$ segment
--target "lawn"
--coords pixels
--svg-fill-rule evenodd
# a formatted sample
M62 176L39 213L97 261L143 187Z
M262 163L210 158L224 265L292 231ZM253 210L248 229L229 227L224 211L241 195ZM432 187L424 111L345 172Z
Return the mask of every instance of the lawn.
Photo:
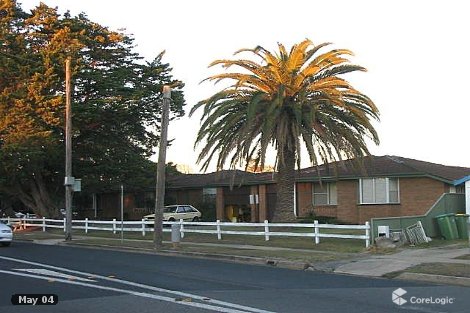
M470 264L448 263L422 263L424 264L417 265L413 267L406 269L406 272L442 275L453 276L470 278Z
M181 242L190 243L227 244L238 245L246 245L301 249L315 251L322 251L336 253L357 253L366 252L364 240L356 239L321 238L320 244L316 245L313 238L303 237L286 237L270 236L270 240L266 241L264 236L242 235L230 235L226 234L222 235L222 240L218 240L216 234L185 233L184 237ZM117 240L121 239L121 234L118 230L115 235L110 231L89 231L87 235L83 230L74 230L73 237L77 239L81 238L86 239L99 238ZM62 230L51 229L45 232L39 230L32 233L21 233L15 234L15 237L21 239L47 239L53 236L60 239L64 234ZM145 237L139 232L124 232L123 238L139 241L144 241L151 242L153 239L153 232L146 232ZM163 237L164 241L171 241L170 232L164 232ZM350 230L349 233L354 232Z

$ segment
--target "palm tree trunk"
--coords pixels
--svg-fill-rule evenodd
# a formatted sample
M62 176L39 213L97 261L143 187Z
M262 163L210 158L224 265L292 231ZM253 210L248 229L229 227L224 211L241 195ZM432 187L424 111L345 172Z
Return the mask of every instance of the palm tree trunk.
M284 146L284 160L278 160L277 190L275 211L272 216L272 222L290 222L295 221L294 204L295 196L294 198L295 170L295 152Z

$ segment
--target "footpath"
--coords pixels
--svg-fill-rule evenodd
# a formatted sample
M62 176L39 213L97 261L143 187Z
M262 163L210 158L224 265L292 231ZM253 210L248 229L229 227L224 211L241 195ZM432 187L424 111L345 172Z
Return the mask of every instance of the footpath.
M73 241L65 242L62 237L54 236L37 239L33 236L21 237L17 239L32 241L37 244L86 246L92 248L118 250L202 258L207 258L279 267L300 270L309 270L331 272L341 274L423 281L441 284L450 284L470 287L470 247L462 243L429 248L402 248L393 252L381 253L366 252L362 253L349 253L326 251L315 251L304 249L243 244L215 243L189 242L181 242L179 247L172 247L170 242L164 242L165 249L157 251L151 247L151 243L146 241L147 245L142 245L143 240L133 239L107 239L103 242L103 238L86 236L75 236ZM430 273L415 272L406 270L421 265L432 265L434 270ZM305 261L298 257L307 253L318 255L315 261ZM454 266L461 270L457 275L452 275ZM268 256L276 251L276 257Z

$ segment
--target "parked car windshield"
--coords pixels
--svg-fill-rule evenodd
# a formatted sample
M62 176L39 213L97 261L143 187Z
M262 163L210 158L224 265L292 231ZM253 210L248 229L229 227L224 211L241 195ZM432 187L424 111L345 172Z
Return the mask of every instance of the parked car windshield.
M164 208L164 213L175 213L175 212L177 208L177 206L169 206Z

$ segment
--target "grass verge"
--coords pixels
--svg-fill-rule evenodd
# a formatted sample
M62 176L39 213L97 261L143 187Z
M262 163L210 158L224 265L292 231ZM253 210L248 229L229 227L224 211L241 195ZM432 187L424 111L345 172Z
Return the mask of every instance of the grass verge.
M276 237L267 242L259 238L236 236L224 236L224 239L219 241L200 234L187 234L176 250L170 243L164 243L164 249L184 253L197 253L230 256L237 256L284 260L309 263L323 262L350 258L358 255L354 252L362 252L366 250L356 242L361 240L355 240L337 239L323 239L319 245L305 238L280 238ZM73 243L92 246L103 246L136 250L143 249L153 251L154 247L151 234L148 234L144 237L134 234L125 234L123 243L121 242L119 233L93 232L86 234L76 230L73 234ZM21 240L35 240L58 239L64 238L63 232L53 230L45 232L40 231L20 233L15 234L15 238ZM170 234L165 232L163 240L170 241ZM213 244L223 244L218 246ZM234 246L224 246L224 244Z
M164 244L164 249L168 252L173 251L183 253L191 253L217 255L228 256L238 256L259 258L268 259L279 259L298 262L312 263L336 260L348 257L347 256L338 254L328 253L319 253L314 251L310 252L286 250L267 250L245 249L235 249L228 247L206 246L198 246L186 244L180 244L176 249L170 244ZM79 244L84 244L94 246L103 246L119 248L144 249L153 251L153 242L144 240L134 241L126 241L122 243L119 241L108 239L94 238L96 239L74 240L74 243Z
M470 260L470 254L465 254L467 255L463 255L455 258L456 259L466 260Z
M313 238L291 237L279 237L271 236L269 241L265 241L264 236L223 235L222 240L218 240L216 234L209 234L187 233L181 241L187 243L198 243L221 244L263 246L296 249L303 249L311 251L320 251L343 254L353 254L367 252L364 241L356 239L321 238L320 244L315 245ZM64 235L63 231L57 230L49 230L45 232L39 231L28 233L21 233L15 234L15 238L32 239L47 239L51 237L58 238ZM114 239L115 240L122 238L120 232L115 233L100 231L90 231L87 235L82 231L73 231L73 237ZM139 241L153 241L153 233L149 232L144 236L140 233L124 232L124 238ZM165 232L162 237L166 241L170 241L170 233Z
M406 272L428 274L442 275L449 276L453 276L470 278L470 264L450 263L422 263L424 264L417 265L413 267L406 269Z

